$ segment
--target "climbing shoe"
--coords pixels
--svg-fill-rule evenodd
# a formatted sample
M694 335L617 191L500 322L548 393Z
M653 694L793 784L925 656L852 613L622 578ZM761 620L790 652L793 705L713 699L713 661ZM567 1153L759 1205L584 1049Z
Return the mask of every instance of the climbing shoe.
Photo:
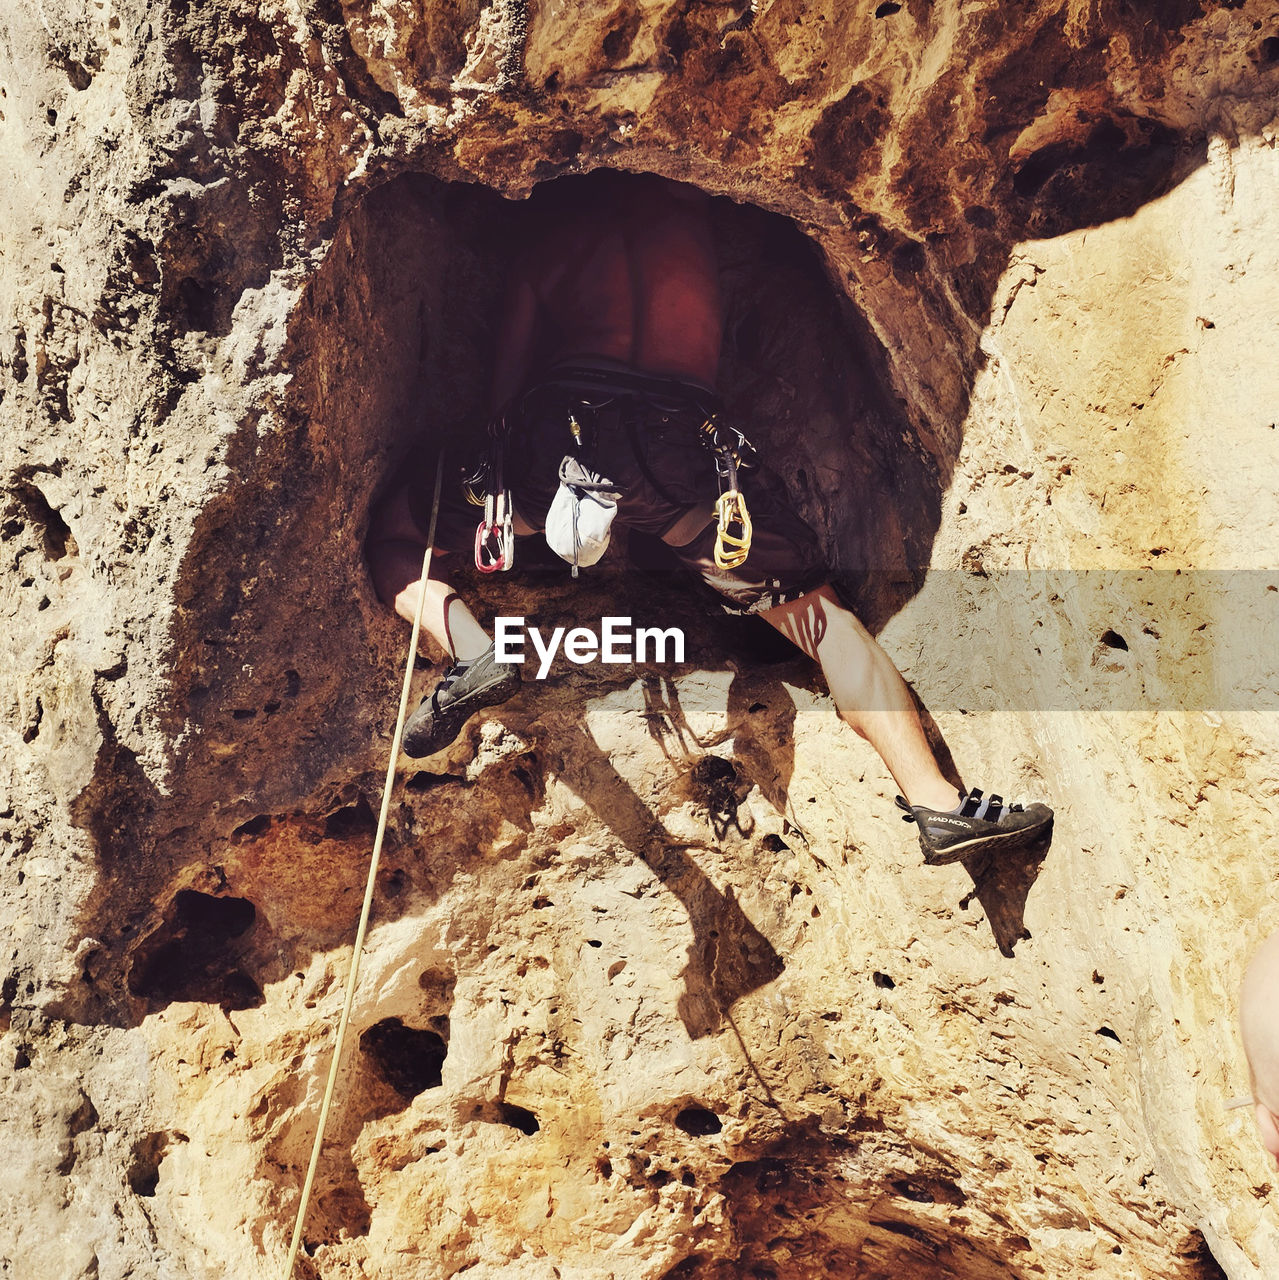
M518 664L496 662L494 646L490 646L482 655L468 662L454 665L410 717L405 727L402 745L406 755L415 758L429 756L452 743L468 719L479 710L506 701L520 688L521 680Z
M997 849L1014 849L1024 846L1048 831L1053 821L1053 811L1043 803L1005 805L1001 797L993 794L985 798L979 789L973 788L955 811L940 811L921 806L912 806L901 796L896 797L896 805L905 811L904 821L917 823L919 830L919 839L925 862L930 865L942 865Z

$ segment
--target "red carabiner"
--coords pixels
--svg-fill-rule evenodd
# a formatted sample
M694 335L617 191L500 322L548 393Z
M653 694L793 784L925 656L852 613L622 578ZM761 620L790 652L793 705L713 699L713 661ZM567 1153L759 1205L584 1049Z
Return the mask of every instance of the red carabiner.
M477 527L475 543L475 565L480 572L491 573L503 570L509 567L506 547L503 541L501 525L486 520L481 522Z

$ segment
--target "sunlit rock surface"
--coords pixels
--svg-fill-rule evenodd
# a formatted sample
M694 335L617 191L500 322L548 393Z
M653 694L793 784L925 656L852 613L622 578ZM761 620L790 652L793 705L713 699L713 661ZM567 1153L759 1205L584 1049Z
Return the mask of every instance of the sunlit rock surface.
M13 0L0 18L0 473L3 484L0 1061L0 1272L24 1278L279 1276L312 1139L367 865L407 636L377 605L360 556L370 503L419 438L457 450L482 419L493 309L524 196L538 180L604 165L680 177L713 193L729 317L723 382L735 416L776 461L843 581L925 702L967 782L1056 805L1051 847L998 865L925 869L878 760L836 717L811 669L661 574L636 544L578 583L548 568L465 587L492 612L524 612L546 627L610 613L687 629L685 665L557 667L439 756L400 774L341 1092L305 1236L299 1275L515 1280L1274 1276L1279 1270L1273 1183L1245 1111L1222 1110L1248 1083L1232 1023L1245 951L1279 921L1276 897L1276 488L1279 24L1264 3L643 4Z

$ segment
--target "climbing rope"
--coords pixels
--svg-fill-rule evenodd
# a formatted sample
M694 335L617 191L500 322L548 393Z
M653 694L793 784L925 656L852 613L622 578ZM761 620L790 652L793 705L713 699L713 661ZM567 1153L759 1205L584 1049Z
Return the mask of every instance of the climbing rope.
M407 662L384 787L381 807L345 993L345 998L324 1093L314 1142L294 1226L288 1257L282 1280L292 1280L335 1088L356 989L361 958L372 907L374 890L406 717L428 582L433 544L440 501L444 459L442 452L437 465L431 515L420 581L422 585L413 622Z

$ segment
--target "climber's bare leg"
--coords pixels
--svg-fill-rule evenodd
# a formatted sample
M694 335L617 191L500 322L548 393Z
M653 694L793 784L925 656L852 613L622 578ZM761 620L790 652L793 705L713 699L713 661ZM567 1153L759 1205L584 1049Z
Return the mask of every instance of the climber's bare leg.
M954 808L961 798L957 790L941 773L907 686L889 657L851 611L843 607L831 586L825 585L795 601L763 612L762 616L822 666L833 699L842 718L875 749L910 804L945 810Z
M366 556L379 598L409 622L414 619L423 587L421 573L426 541L411 514L405 488L393 491L373 512L366 544ZM437 573L437 562L448 557L437 549L433 554L423 613L423 628L438 645L457 659L469 659L484 653L491 640L465 604Z

